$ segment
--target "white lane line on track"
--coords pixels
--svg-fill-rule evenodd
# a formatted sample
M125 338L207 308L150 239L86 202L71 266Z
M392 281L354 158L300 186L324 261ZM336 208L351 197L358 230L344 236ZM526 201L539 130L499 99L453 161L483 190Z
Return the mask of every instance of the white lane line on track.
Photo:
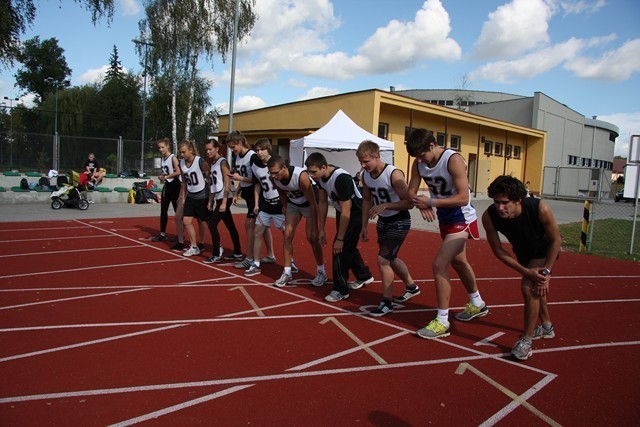
M92 345L138 336L158 332L186 326L185 324L180 324L176 325L172 325L164 327L141 331L120 335L99 339L58 347L26 353L0 358L0 362L4 362L19 359L36 356L49 353L77 348Z
M215 393L175 405L137 417L111 425L110 427L124 427L140 423L145 421L152 420L164 415L182 410L183 409L231 394L253 386L256 384L249 384L247 385L237 386L228 388Z
M75 300L93 298L105 296L115 295L146 290L150 288L137 288L135 289L125 290L106 293L84 295L73 297L64 298L52 300L49 300L27 303L9 306L0 307L0 310L5 310L19 308L38 305L49 304L61 302L65 302Z
M0 404L18 402L39 400L102 395L174 389L260 382L285 379L347 374L424 366L466 362L478 360L494 359L498 362L509 362L513 366L523 368L540 373L544 376L557 376L551 373L525 365L520 362L511 361L503 358L510 357L510 353L496 354L487 354L475 351L475 355L450 358L426 360L378 365L374 365L312 371L270 374L248 377L243 377L207 380L179 383L169 383L117 388L85 390L29 395L5 397L0 399ZM618 342L551 349L546 349L546 352L555 351L569 351L584 350L590 348L628 346L640 346L640 341L632 341L628 342ZM530 397L542 388L534 386L530 388L526 397ZM436 339L432 342L441 342Z
M498 332L477 342L472 345L477 346L482 346L497 347L497 345L493 343L492 342L492 341L501 336L505 334L504 332Z
M0 279L29 276L54 274L63 273L82 271L106 268L139 267L140 265L151 264L165 263L169 262L184 261L187 259L166 259L168 260L147 261L145 262L125 263L110 265L106 265L86 267L80 267L71 269L48 271L29 273L23 273L12 275L0 276Z
M83 236L78 236L56 237L51 237L41 238L27 239L5 240L0 240L0 243L11 243L22 242L45 241L63 240L78 239L89 239L109 237L114 237L107 235L87 235Z
M74 253L79 252L86 253L92 251L97 251L116 250L136 248L144 248L143 246L137 245L132 245L130 246L106 247L81 249L58 251L37 252L29 253L20 253L16 254L0 255L0 258L15 257L29 256L38 255L53 255L57 254L66 255L70 253Z
M243 314L256 313L258 310L263 311L297 304L303 303L306 301L295 301L270 306L259 308L260 309L246 310L244 311L231 313L219 316L219 318L228 318L243 315Z
M39 228L17 229L8 229L0 230L0 232L22 232L39 231L62 230L64 231L72 229L86 229L91 227L85 226L71 226L69 227L55 227Z

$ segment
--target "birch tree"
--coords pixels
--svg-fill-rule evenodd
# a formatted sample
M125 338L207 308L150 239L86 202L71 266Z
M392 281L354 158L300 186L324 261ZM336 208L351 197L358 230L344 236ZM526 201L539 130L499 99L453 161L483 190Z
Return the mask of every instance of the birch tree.
M145 48L148 49L147 68L151 75L162 75L172 81L172 122L174 142L176 142L177 130L176 92L180 79L187 81L189 92L185 118L184 138L189 140L194 98L198 73L198 64L201 59L210 63L219 55L225 62L233 40L233 36L236 0L145 0L146 18L139 22L140 36L147 44L137 44L138 54L144 62ZM237 39L241 40L249 34L257 19L253 9L256 0L239 0L239 19Z

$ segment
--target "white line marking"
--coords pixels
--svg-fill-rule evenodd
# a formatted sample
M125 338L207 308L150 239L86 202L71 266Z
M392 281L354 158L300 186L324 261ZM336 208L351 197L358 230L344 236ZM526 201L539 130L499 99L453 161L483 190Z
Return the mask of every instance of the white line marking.
M387 364L387 362L367 345L345 326L334 317L330 316L322 320L319 324L325 324L329 322L333 323L344 333L348 336L355 342L358 344L359 348L366 352L375 360L380 364Z
M24 307L62 302L70 301L75 300L92 298L104 296L115 295L139 291L143 290L147 290L150 288L137 288L135 289L125 290L106 293L86 295L79 296L59 299L42 301L35 302L9 306L0 307L0 310L4 310Z
M185 288L199 288L218 287L222 288L243 285L241 286L250 287L262 286L265 284L257 283L248 284L244 283L226 283L222 284L218 283L212 283L210 284L186 284L146 285L140 285L102 286L88 286L66 287L38 288L24 288L0 289L0 292L35 292L52 291L56 292L63 291L86 290L111 289L128 289L140 287L144 288L165 289L169 289L174 288L178 289Z
M87 235L83 236L79 236L57 237L53 237L39 238L29 239L7 240L0 240L0 243L10 243L21 242L44 241L64 240L75 239L89 239L109 237L114 237L107 235Z
M259 376L231 378L215 380L208 380L180 383L170 383L118 388L86 390L29 395L0 398L0 404L18 402L75 397L92 396L174 389L211 386L268 381L283 379L291 379L330 375L345 374L412 367L435 365L489 359L493 359L498 362L507 361L502 357L508 357L510 353L493 355L481 353L474 354L476 355L453 358L428 360L398 363L383 365L375 365L356 367L325 370L275 374L270 374ZM593 347L606 346L619 346L640 345L640 341L612 343L597 345ZM521 396L527 398L538 390L537 385ZM551 378L556 375L536 369L531 369ZM568 350L581 350L589 346L578 346L574 348L564 348ZM527 366L513 361L512 366L526 368ZM543 380L537 384L549 382Z
M505 334L504 332L498 332L477 342L472 345L477 346L483 346L496 347L498 346L490 341L492 341L501 336Z
M287 371L297 371L306 369L310 367L318 365L327 361L336 359L341 357L361 350L361 346L357 346L350 349L330 355L324 357L310 362L287 369ZM394 339L409 334L409 332L399 332L399 333L386 337L376 340L370 342L366 344L370 347L378 344L393 340Z
M553 426L560 426L560 424L556 422L529 403L525 399L491 378L482 372L466 362L462 362L455 371L455 374L462 375L468 370L472 372L479 377L512 399L512 403L518 404L510 411L521 405L530 411L544 421ZM498 420L493 420L493 416L490 418L493 422L489 424L485 421L484 425L493 425Z
M493 426L518 407L520 403L513 401L507 405L491 417L484 421L480 426L485 427ZM544 387L554 379L558 376L550 373L520 396L521 399L526 400L530 398ZM556 423L555 425L560 425Z
M10 229L0 230L0 232L23 232L53 230L61 230L65 231L71 229L83 229L90 228L87 226L70 226L68 227L55 227L39 228L17 229Z
M119 267L117 268L126 267L136 267L142 265L181 261L185 261L187 259L168 259L166 260L159 260L155 261L139 262L123 264L107 265L75 268L71 269L50 271L37 272L33 273L23 273L12 275L0 276L0 279L18 277L41 275L55 274L62 273L73 272L106 268Z
M90 221L86 221L90 224L111 224L115 222L113 221L105 221L107 220L101 221L94 221L88 220Z
M124 427L140 423L141 422L151 420L170 413L176 412L189 407L237 392L253 386L254 384L250 384L246 385L233 387L211 394L189 401L147 414L111 425L110 427Z
M21 354L0 358L0 362L4 362L24 358L60 351L108 342L141 335L158 332L185 326L185 324L177 324L179 325L174 325L142 331L105 338L89 341L69 345Z
M15 257L27 256L40 255L46 255L61 254L65 255L71 253L81 252L85 253L91 251L117 250L125 249L138 248L143 248L143 246L137 245L133 245L129 246L108 247L98 248L92 248L71 250L57 251L38 252L30 253L10 254L6 255L0 255L0 258Z
M265 311L271 309L283 307L297 304L305 302L306 301L298 300L300 301L296 301L280 304L264 307L260 309L252 310L248 310L239 312L231 313L224 315L218 316L222 318L227 318L255 312L260 311Z
M9 403L75 397L107 395L114 394L187 388L204 387L223 385L252 383L285 379L290 379L345 374L411 367L435 365L446 363L456 363L473 360L495 358L491 355L475 355L454 358L418 361L381 365L377 364L367 366L289 373L269 374L250 377L243 377L196 381L180 383L169 383L104 389L84 390L8 397L0 398L0 404Z
M244 287L245 286L239 286L228 289L229 291L238 290L241 292L254 310L253 310L258 316L262 317L266 316L265 315L261 310L257 304L249 294Z

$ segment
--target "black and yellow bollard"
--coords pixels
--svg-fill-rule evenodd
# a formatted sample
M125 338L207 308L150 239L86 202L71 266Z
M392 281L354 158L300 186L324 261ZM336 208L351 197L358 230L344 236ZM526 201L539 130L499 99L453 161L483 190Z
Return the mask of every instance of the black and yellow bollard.
M590 219L590 215L591 203L589 200L586 200L584 206L580 242L579 253L586 253L587 249L587 236Z

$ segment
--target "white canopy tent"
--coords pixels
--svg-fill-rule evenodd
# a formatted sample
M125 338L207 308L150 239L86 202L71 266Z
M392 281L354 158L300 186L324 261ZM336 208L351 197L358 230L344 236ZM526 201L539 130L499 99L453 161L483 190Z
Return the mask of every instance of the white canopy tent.
M343 111L339 110L329 122L315 132L305 137L290 142L290 159L291 165L304 167L304 162L310 153L321 152L327 159L328 163L341 167L354 175L361 169L355 151L363 140L371 140L380 146L381 158L385 163L393 164L394 143L378 137L362 129L347 116Z

